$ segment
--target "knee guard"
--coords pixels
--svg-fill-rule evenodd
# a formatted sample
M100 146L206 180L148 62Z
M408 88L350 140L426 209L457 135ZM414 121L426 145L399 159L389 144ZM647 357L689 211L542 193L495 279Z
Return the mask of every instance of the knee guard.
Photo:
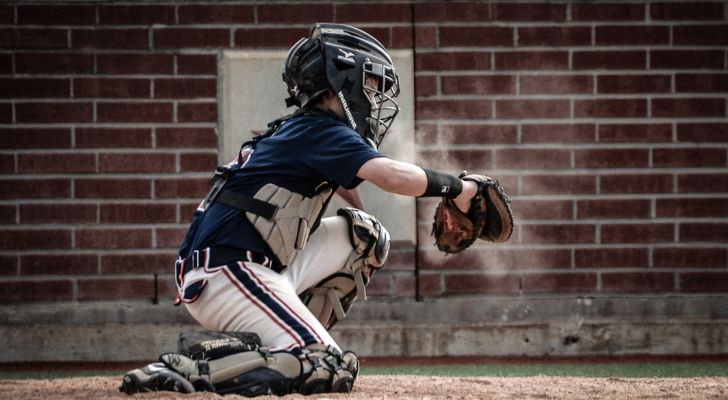
M212 391L221 394L237 394L249 397L271 394L282 395L298 392L305 395L317 393L338 392L350 392L358 372L358 361L354 353L348 352L342 354L332 347L323 345L311 345L304 349L296 349L290 352L286 351L269 352L262 349L258 351L246 351L214 360L195 360L178 353L167 353L160 356L160 361L167 367L181 375L193 385L196 390Z
M364 212L354 208L342 208L337 211L337 215L345 217L349 227L349 237L353 250L342 269L321 281L315 286L306 290L300 295L301 299L327 330L331 328L339 321L344 319L348 311L356 299L367 300L365 287L369 282L376 270L382 267L388 255L390 240L389 233L376 218Z

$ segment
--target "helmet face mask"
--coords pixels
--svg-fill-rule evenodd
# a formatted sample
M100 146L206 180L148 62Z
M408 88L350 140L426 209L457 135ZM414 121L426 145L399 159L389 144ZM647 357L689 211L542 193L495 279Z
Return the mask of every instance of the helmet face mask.
M399 108L394 99L399 93L399 81L390 55L381 43L367 33L351 26L336 24L315 24L311 30L310 37L302 39L293 46L289 52L284 68L283 79L288 85L290 97L287 101L287 105L297 105L302 108L313 99L329 89L333 91L341 101L344 113L344 120L372 146L377 148L388 131L398 112Z

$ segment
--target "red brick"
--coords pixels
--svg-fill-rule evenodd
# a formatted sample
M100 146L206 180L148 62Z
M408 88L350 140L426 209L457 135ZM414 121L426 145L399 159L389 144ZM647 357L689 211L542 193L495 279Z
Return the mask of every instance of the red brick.
M677 176L678 182L678 192L683 193L723 193L728 192L728 174L681 174Z
M574 100L574 116L578 118L635 118L647 116L647 101L644 99L590 99L578 100Z
M0 98L66 98L70 97L70 80L66 79L47 79L25 78L10 78L6 79L0 78Z
M155 28L153 31L153 47L157 49L163 49L167 48L171 49L186 48L217 48L221 47L225 48L230 45L230 35L228 29L200 28L196 29L188 28Z
M152 240L150 229L77 229L75 233L75 249L116 249L135 248L146 249L151 247Z
M174 178L172 179L157 179L154 184L155 190L155 198L203 198L209 189L208 178Z
M641 4L613 3L571 3L572 20L577 21L644 21L645 17L645 5Z
M74 80L74 97L79 98L147 98L151 97L150 81L147 79L129 79L115 78L111 79L105 78L79 78Z
M445 52L423 53L418 53L415 59L416 71L439 71L466 70L487 70L491 68L490 61L490 52L479 52L461 51L459 52Z
M435 168L444 168L453 164L458 166L463 169L480 169L492 164L492 155L490 151L484 150L420 150L419 153L420 164L427 164L427 166Z
M41 74L45 73L54 74L80 74L93 73L94 63L94 55L90 54L66 53L15 53L15 73Z
M677 128L678 142L728 142L728 124L724 123L678 123Z
M595 29L595 41L596 45L616 45L620 46L631 45L664 45L669 44L670 38L669 26L629 26L621 25L619 26L597 26Z
M71 135L70 128L0 128L0 149L19 149L70 148L71 144Z
M654 267L699 268L725 268L728 264L728 253L725 248L656 248L654 251Z
M392 289L393 281L394 277L389 274L377 274L369 284L366 289L367 295L371 295L373 297L377 297L390 296L393 291Z
M723 46L728 45L728 25L677 25L673 27L673 40L675 45L693 45L716 46Z
M187 229L185 228L172 229L160 228L156 228L156 240L155 247L159 249L160 248L165 248L178 249L181 245L185 236ZM389 260L387 265L389 268ZM172 257L173 260L176 257Z
M656 216L659 218L665 217L684 218L707 218L728 217L728 202L720 198L680 198L676 199L656 199Z
M516 275L498 274L454 274L446 274L444 278L445 287L444 294L463 294L486 293L518 293L521 279Z
M24 250L59 249L69 249L71 246L71 232L68 230L29 230L5 229L0 230L0 249L13 251Z
M20 275L59 275L72 274L76 275L95 274L98 272L98 260L96 255L74 254L63 254L47 255L22 255L21 260Z
M181 202L180 207L180 213L181 217L180 222L188 224L192 222L193 217L199 204L199 201L196 201L192 203L185 203Z
M521 142L525 144L530 143L555 143L559 144L566 143L595 143L595 126L592 124L525 124L521 126Z
M394 275L394 295L397 297L405 297L414 298L415 294L416 284L416 279L414 276L402 275Z
M0 296L7 302L13 303L18 302L45 301L43 302L56 301L71 301L73 298L73 285L71 281L67 280L46 280L42 281L14 281L4 282L0 287Z
M314 4L308 3L306 4L258 4L257 9L258 23L287 24L294 24L309 23L311 24L322 21L333 21L334 17L333 4Z
M30 205L20 205L20 224L51 224L55 223L64 224L85 224L97 222L97 206L84 204L69 205L51 204L34 204Z
M475 76L469 75L461 75L457 76L445 76L441 77L441 88L442 94L448 95L453 94L468 94L481 95L504 94L515 94L515 77L506 75L479 75Z
M173 114L173 103L167 103L147 102L131 103L99 102L97 105L97 122L172 122Z
M18 5L17 10L18 24L47 25L94 25L96 21L94 5Z
M15 20L15 9L14 5L0 5L0 23L9 25L14 24Z
M635 292L639 293L652 292L669 292L674 290L674 273L648 272L616 272L614 273L601 273L601 290L607 292Z
M571 166L570 155L570 151L557 149L512 149L500 149L495 151L496 159L496 165L498 169L555 169L568 168Z
M507 270L518 269L524 270L536 268L571 268L571 250L561 249L545 249L523 248L511 248L513 249L496 250L496 263L498 268L507 269Z
M177 66L178 74L192 74L215 75L217 74L217 55L176 54Z
M443 290L443 286L442 277L438 272L433 274L421 274L419 277L419 295L427 297L437 296L441 294Z
M308 28L241 28L234 31L234 47L239 48L288 48L301 38L308 36Z
M390 4L372 3L348 4L344 3L334 3L336 17L335 20L338 23L384 22L394 22L411 21L412 17L411 12L411 7L409 4L399 3Z
M113 279L103 280L99 279L83 280L78 280L78 300L103 300L126 299L141 299L148 300L154 298L155 292L154 283L154 279L146 279L137 278L133 279Z
M15 161L15 156L12 154L0 154L0 173L7 174L16 173Z
M728 242L728 223L704 223L681 223L680 226L679 236L681 242L700 242L723 243Z
M616 175L612 174L604 175L600 175L600 193L607 194L632 194L655 193L673 193L673 179L672 175L664 174L636 174L620 174Z
M687 98L677 99L672 98L668 99L652 99L652 116L657 117L685 118L698 117L725 117L725 98Z
M496 100L496 118L501 119L531 119L554 118L568 118L570 112L568 100Z
M523 243L530 244L576 244L595 243L596 235L595 226L590 224L573 224L562 223L558 224L524 225L519 225L521 231Z
M417 115L419 119L464 119L471 118L486 119L491 118L491 101L487 100L418 100L416 103Z
M484 3L458 2L445 3L443 2L435 3L414 3L414 17L417 22L442 22L446 21L461 22L471 22L488 21L490 18L490 12L489 5Z
M148 49L149 45L148 30L144 29L85 29L83 30L73 30L71 34L71 41L73 49Z
M576 205L577 209L577 219L622 219L649 218L651 211L651 200L578 200Z
M218 117L217 110L217 103L213 102L214 103L177 103L177 116L178 122L217 122Z
M598 129L599 135L599 142L606 143L667 143L672 141L672 124L600 124Z
M212 148L217 149L217 136L213 128L187 128L182 127L178 128L156 128L156 147L161 148Z
M184 153L180 155L180 166L181 172L208 172L213 171L218 163L216 153Z
M170 54L138 53L114 53L110 54L97 54L97 69L99 74L170 74L174 72L174 55Z
M22 154L18 155L18 171L22 173L91 173L96 172L96 162L94 154L76 153L45 153L41 154Z
M493 6L493 20L498 21L565 21L566 17L566 4L536 3L495 3Z
M574 259L576 268L645 268L649 267L649 250L646 248L586 248L582 249L576 249Z
M437 94L437 84L438 78L435 76L425 76L421 75L415 77L415 86L416 98L427 97L433 96Z
M602 50L598 51L573 51L573 69L577 70L590 69L645 69L647 65L646 52L634 50L616 51L607 51Z
M143 172L153 173L164 172L175 172L175 155L166 153L103 153L99 155L99 172L105 172L128 173Z
M7 225L15 225L19 223L18 218L17 206L13 205L0 205L0 224Z
M654 243L675 242L674 224L636 224L605 224L601 226L601 243Z
M724 65L724 54L722 50L652 50L650 53L650 69L723 69Z
M671 77L668 75L605 75L597 77L597 93L669 93L671 90Z
M517 133L515 125L492 125L480 124L456 125L443 125L442 128L443 141L448 143L457 144L515 144L517 140Z
M556 219L567 220L573 219L573 201L569 200L524 200L518 199L513 201L511 205L514 211L514 217L516 221L529 220L544 220L542 219L552 220Z
M574 151L575 165L576 168L643 168L648 166L648 150L644 149L634 149L615 148L611 149L586 149Z
M568 52L562 51L509 51L505 52L495 52L495 68L498 70L564 70L568 68Z
M521 177L522 185L522 195L553 194L592 194L596 193L596 188L595 177L591 175L525 175Z
M653 3L649 5L651 18L655 20L722 20L724 16L724 8L722 3L716 2L686 2L666 3Z
M71 180L59 178L39 179L30 179L24 177L19 179L4 179L0 180L0 199L8 200L9 199L51 199L70 198L71 189Z
M13 105L10 103L0 103L0 123L5 123L9 124L13 122Z
M177 206L173 204L102 204L100 207L101 224L148 224L177 222Z
M173 271L174 265L176 258L174 254L114 254L110 255L103 255L101 258L101 274L145 274L164 273Z
M416 26L413 33L414 37L413 39L414 43L414 47L435 47L437 44L438 31L436 27L424 26Z
M211 79L196 79L187 78L183 79L154 79L154 92L154 98L215 98L217 94L217 80L213 78Z
M471 27L449 26L439 26L440 41L439 43L441 47L449 47L453 46L458 47L480 47L484 46L491 47L512 47L514 44L514 29L509 27Z
M0 48L13 49L31 48L36 49L46 48L49 49L64 49L68 48L68 31L65 29L56 29L18 28L0 28Z
M567 273L538 273L524 274L522 278L523 282L523 293L529 293L543 292L552 293L592 292L593 292L597 284L597 277L595 273L578 273L571 272Z
M30 123L77 122L91 122L93 116L91 103L16 103L15 108L16 121Z
M148 148L152 146L151 133L151 129L145 128L76 128L76 147L81 148Z
M74 197L86 199L117 199L140 198L146 199L151 198L151 181L146 179L140 179L105 178L101 179L74 179Z
M175 24L175 5L130 5L100 4L98 7L99 20L102 25L143 25L166 24Z
M523 75L519 77L520 90L520 94L591 94L593 91L593 77L585 75Z
M518 46L544 46L548 47L583 46L591 44L591 27L570 27L560 26L558 27L519 27L517 31L518 42Z
M254 6L250 5L218 5L214 4L182 5L178 6L179 24L225 24L254 23ZM285 23L285 17L278 21L267 21L265 14L265 6L258 6L259 23L272 22ZM330 20L330 18L324 18L321 20ZM291 5L292 8L298 8L294 5Z
M715 92L717 93L728 92L728 74L676 74L675 80L676 90L678 92Z
M486 253L475 249L471 249L467 252L463 252L456 254L445 254L441 252L435 247L429 247L433 250L425 251L421 251L419 261L421 270L434 270L438 271L449 270L479 270L485 267L492 268L496 266L496 261L494 257L485 255Z
M687 272L679 274L679 285L681 291L690 292L724 292L728 291L728 273L724 272Z
M13 55L11 54L0 54L0 74L11 74L13 70Z
M653 149L653 167L673 168L678 167L726 167L726 150L719 148L667 148Z

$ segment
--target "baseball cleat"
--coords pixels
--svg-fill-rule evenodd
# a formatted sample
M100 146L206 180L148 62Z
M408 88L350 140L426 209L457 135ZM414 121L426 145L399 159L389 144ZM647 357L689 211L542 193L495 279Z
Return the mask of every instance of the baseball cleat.
M192 384L179 374L168 368L163 363L154 363L141 368L130 371L125 374L119 390L129 395L140 392L169 391L185 393L190 393L195 391Z

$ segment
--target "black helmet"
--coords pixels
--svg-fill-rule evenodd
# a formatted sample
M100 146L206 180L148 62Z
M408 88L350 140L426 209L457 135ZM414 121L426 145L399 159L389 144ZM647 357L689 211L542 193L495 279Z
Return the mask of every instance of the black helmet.
M378 147L400 109L394 99L399 93L399 83L391 57L382 44L369 34L352 26L337 24L316 24L311 29L309 37L300 39L289 51L284 65L283 80L287 84L290 97L286 101L287 106L305 106L330 88L336 93L342 104L347 123L374 147Z

